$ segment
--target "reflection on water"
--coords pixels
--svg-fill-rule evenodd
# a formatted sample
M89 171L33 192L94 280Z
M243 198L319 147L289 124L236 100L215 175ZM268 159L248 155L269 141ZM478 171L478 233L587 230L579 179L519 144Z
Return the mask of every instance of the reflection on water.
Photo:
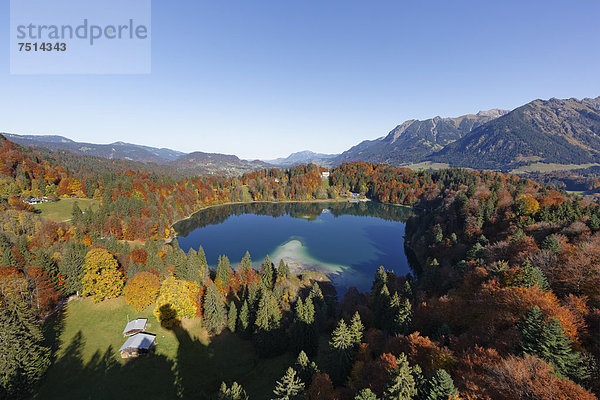
M247 250L250 252L257 268L268 253L276 266L281 258L288 263L293 273L308 270L320 271L328 274L342 294L349 286L356 286L361 290L369 290L375 271L380 264L401 274L410 272L403 245L404 223L411 209L372 202L355 204L339 203L256 203L220 206L206 209L175 225L180 246L183 250L196 249L201 245L205 250L209 264L215 266L219 255L226 254L234 265L239 262Z

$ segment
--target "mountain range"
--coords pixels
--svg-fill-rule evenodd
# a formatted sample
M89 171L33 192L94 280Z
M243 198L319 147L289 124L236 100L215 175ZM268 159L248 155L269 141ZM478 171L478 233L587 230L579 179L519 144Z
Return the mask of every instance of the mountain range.
M408 120L397 126L386 136L373 140L364 141L339 155L335 160L336 164L353 161L364 161L397 165L420 162L433 153L442 149L447 145L460 139L474 129L509 112L505 110L494 109L453 118L445 118L437 117L421 121L417 120Z
M185 154L185 153L165 148L156 148L148 146L119 142L108 144L99 144L80 142L76 142L63 136L51 135L21 135L6 133L2 133L6 138L16 143L26 146L34 146L43 147L53 150L64 150L79 154L95 156L111 159L122 159L134 161L151 162L162 164L175 160Z
M596 98L535 100L511 111L496 109L450 118L436 117L424 120L408 120L397 126L386 135L374 140L366 140L339 154L323 154L310 151L300 151L283 158L261 161L250 161L239 159L236 155L196 152L187 154L173 150L119 142L108 144L80 143L61 136L46 136L3 134L10 140L22 145L46 147L52 150L65 150L80 154L110 158L155 163L173 167L186 173L235 175L246 172L273 166L284 167L310 163L328 167L351 161L359 161L409 166L420 162L441 163L454 167L464 167L508 171L530 164L544 163L581 165L600 163L600 96Z
M283 167L287 167L296 165L312 163L321 166L329 166L331 163L331 161L339 156L338 154L329 154L317 153L310 151L307 150L293 153L287 157L283 158L279 158L272 160L264 160L268 163L274 165Z

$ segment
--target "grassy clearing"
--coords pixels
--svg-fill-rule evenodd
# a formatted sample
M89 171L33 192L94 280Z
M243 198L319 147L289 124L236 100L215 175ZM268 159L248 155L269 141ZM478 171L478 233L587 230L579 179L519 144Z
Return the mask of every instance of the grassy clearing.
M97 200L74 198L65 198L55 202L47 202L33 206L40 211L42 216L57 222L62 222L72 218L73 203L77 202L80 208L84 211L90 206L94 212L99 208L99 201Z
M409 168L415 171L432 170L436 170L449 168L449 164L445 163L435 163L428 161L417 163L413 164L409 164L404 167Z
M589 168L595 166L600 166L600 164L595 163L581 164L564 164L546 163L539 162L520 167L516 169L511 170L510 172L515 174L531 172L541 172L562 171L578 169L582 169Z
M236 381L243 385L252 399L269 398L276 381L295 360L291 353L265 360L256 357L252 343L227 332L215 338L209 339L200 320L187 320L177 332L161 328L152 314L152 306L139 313L125 303L124 297L95 304L88 299L80 299L70 302L62 313L58 313L46 321L45 328L48 343L54 350L54 360L34 399L157 399L206 398L217 391L222 381ZM117 351L126 339L121 335L128 317L132 319L142 317L148 318L149 325L146 331L157 335L155 351L151 355L129 360L122 360Z

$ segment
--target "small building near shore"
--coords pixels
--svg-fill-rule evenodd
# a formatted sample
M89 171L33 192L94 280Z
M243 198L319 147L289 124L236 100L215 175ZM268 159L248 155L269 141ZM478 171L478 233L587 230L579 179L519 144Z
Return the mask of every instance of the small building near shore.
M123 332L124 337L125 336L130 336L144 331L146 327L147 319L145 318L139 318L128 322Z
M119 350L122 358L138 357L140 355L149 353L155 344L155 339L156 335L145 333L137 333L129 337Z

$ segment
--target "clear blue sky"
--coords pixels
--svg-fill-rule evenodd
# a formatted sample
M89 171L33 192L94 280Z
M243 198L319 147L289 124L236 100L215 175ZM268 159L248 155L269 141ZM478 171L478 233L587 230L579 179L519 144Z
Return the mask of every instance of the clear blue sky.
M152 73L148 75L9 75L9 1L3 1L0 10L5 40L0 42L0 131L27 134L60 134L76 140L104 143L123 141L188 151L195 150L236 154L244 158L272 158L303 149L332 153L342 151L363 140L381 136L406 119L459 115L495 107L511 109L536 98L597 97L600 93L600 1L437 1L360 1L342 0L242 1L154 0L152 6Z

